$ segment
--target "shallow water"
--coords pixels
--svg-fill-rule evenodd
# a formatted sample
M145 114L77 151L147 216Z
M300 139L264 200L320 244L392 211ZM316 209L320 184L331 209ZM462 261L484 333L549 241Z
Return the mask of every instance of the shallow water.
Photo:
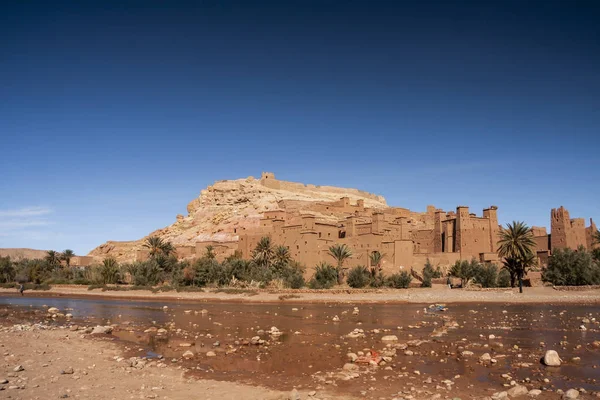
M0 297L0 304L37 310L44 305L61 309L71 309L75 320L86 321L90 324L118 324L114 334L128 344L132 355L161 355L169 360L173 358L191 369L191 374L212 379L234 380L284 389L295 387L337 386L337 390L354 394L368 390L368 396L388 396L411 387L436 393L435 385L446 378L454 381L452 392L485 395L505 389L502 385L511 381L501 376L508 372L516 381L530 379L528 387L556 389L583 388L589 391L600 391L600 351L589 344L600 339L598 324L592 321L586 324L586 332L579 329L583 317L600 319L599 307L584 305L554 305L450 304L446 312L426 312L427 305L304 304L296 303L264 304L240 303L181 303L165 301L109 300L54 298ZM386 349L380 338L385 335L396 335L401 343L417 339L429 341L417 347L409 347L415 354L407 357L401 349L388 365L393 369L363 367L360 377L347 381L336 380L326 373L339 371L346 361L346 353L369 349L380 351ZM552 368L542 366L539 361L546 349L556 349L566 364ZM263 346L245 346L240 343L257 335L269 342ZM431 337L432 332L453 321L459 324L457 328L448 330L439 337ZM173 327L165 337L143 331L151 327ZM485 365L478 362L479 355L487 352L498 361L496 365ZM284 333L276 339L265 333L258 335L259 330L269 330L273 325ZM344 336L356 328L365 330L365 338L349 339ZM200 355L191 360L181 360L181 354L189 349ZM473 356L461 357L462 350L473 351ZM217 357L206 357L206 351L216 351ZM193 347L179 347L182 342L189 342ZM355 306L360 310L358 315L351 314ZM518 367L519 363L531 363L529 367ZM422 384L430 376L433 384ZM570 361L574 357L580 357L580 361ZM331 321L337 314L339 322ZM207 314L199 313L206 308Z

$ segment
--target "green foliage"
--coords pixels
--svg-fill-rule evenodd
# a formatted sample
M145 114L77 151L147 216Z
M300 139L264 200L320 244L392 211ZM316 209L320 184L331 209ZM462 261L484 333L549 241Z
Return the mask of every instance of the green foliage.
M328 263L322 262L315 267L315 272L312 278L309 282L309 287L313 289L325 289L333 287L337 283L338 279L338 270L334 267Z
M344 261L352 257L352 253L350 249L346 244L336 244L329 247L328 254L336 260L337 266L337 283L342 285L345 274L346 269L343 267Z
M379 272L379 273L374 276L376 277L372 277L370 282L370 286L374 288L378 288L382 287L386 285L386 279L385 275L381 272Z
M437 278L441 277L441 271L438 266L437 270L434 270L433 266L428 258L422 272L423 280L421 287L431 287L432 283L431 282L433 278Z
M480 284L484 288L492 288L498 286L498 266L491 264L486 265L479 265L475 271L474 282Z
M10 257L0 257L0 283L6 283L13 282L16 276L16 272L12 262L11 261Z
M153 286L159 284L163 278L163 272L156 261L152 259L142 262L137 262L127 265L126 269L131 277L131 282L133 285L144 286Z
M598 263L600 263L600 248L594 248L591 253L592 255L593 260Z
M103 260L100 272L103 284L115 284L119 282L120 278L120 271L119 266L117 262L114 258L107 258Z
M381 272L382 266L382 261L386 254L382 253L378 251L373 251L369 256L370 260L371 272L372 277L375 278L376 275Z
M402 288L404 289L408 288L412 280L412 276L406 271L402 271L402 272L390 275L387 280L387 286L398 289Z
M219 262L214 259L204 257L196 261L197 262L193 265L194 275L193 285L196 286L202 287L213 284L218 286L227 284L230 279L226 270Z
M151 258L161 255L167 257L174 255L175 249L171 242L163 240L163 239L157 236L150 236L144 242L143 246L149 249L149 253Z
M461 286L463 287L467 286L470 281L474 278L478 268L481 266L474 258L470 262L465 260L457 260L450 270L449 275L461 279Z
M271 238L267 236L261 238L254 250L253 249L252 259L256 265L266 268L269 268L273 260L274 254Z
M355 288L362 288L370 284L371 280L371 273L366 267L362 266L357 266L349 270L347 278L347 282L350 287Z
M208 259L215 259L216 257L216 255L214 251L214 247L212 245L208 245L205 249L205 255L204 257Z
M532 230L523 222L514 221L500 231L500 239L498 242L498 253L500 257L504 259L503 263L505 268L509 271L511 278L511 286L513 286L516 278L518 280L521 293L522 291L522 278L527 274L528 270L536 265L536 260L534 251L535 247L535 242Z
M503 288L510 287L511 285L511 278L510 274L507 269L502 268L498 274L497 282L497 286Z
M74 250L66 249L60 255L61 260L64 260L66 264L67 268L71 266L70 265L71 258L75 256L75 253L72 251Z
M600 285L600 266L593 258L591 253L582 246L576 250L566 249L558 249L554 250L547 267L542 274L543 281L552 283L553 285L562 286Z

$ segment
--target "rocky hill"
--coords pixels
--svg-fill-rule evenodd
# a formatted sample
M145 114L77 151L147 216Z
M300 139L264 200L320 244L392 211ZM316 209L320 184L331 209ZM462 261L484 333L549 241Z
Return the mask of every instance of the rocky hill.
M42 259L46 256L47 250L41 250L25 248L0 248L0 256L4 257L9 256L12 260L31 259Z
M219 181L201 191L200 195L187 205L188 216L177 215L175 222L170 226L151 232L148 236L155 235L172 242L175 246L191 246L200 241L237 241L240 230L258 227L265 211L286 210L291 216L309 212L324 220L336 220L339 216L331 213L324 215L310 209L317 203L336 201L343 197L348 197L353 204L362 199L366 208L381 209L388 207L383 197L358 190L326 186L309 185L277 180L272 173L263 173L261 180L250 177L244 179ZM135 260L136 251L143 249L144 238L135 241L123 242L108 241L93 250L88 254L98 261L108 256L114 257L121 262L130 262Z

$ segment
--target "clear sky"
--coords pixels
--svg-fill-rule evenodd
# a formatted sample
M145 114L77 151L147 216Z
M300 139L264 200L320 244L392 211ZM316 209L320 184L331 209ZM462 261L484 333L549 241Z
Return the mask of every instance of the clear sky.
M0 247L25 247L62 250L69 247L81 255L107 240L134 240L170 223L202 189L216 180L240 178L271 171L284 180L353 187L384 195L389 204L424 211L428 203L450 211L463 203L479 214L484 206L498 205L500 222L524 220L531 225L549 226L550 209L564 204L574 217L600 217L600 3L593 1L437 1L223 1L23 1L2 2L0 13Z

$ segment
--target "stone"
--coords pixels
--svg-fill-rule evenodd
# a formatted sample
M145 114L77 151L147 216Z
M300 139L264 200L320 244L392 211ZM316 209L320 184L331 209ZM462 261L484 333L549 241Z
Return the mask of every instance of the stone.
M289 400L300 400L300 395L297 389L294 388L290 393L289 396Z
M359 369L358 365L351 363L347 363L343 365L343 370L348 371L354 371Z
M50 314L55 314L59 313L59 309L55 307L52 307L48 308L47 312Z
M480 357L480 361L485 362L491 362L491 358L492 359L489 353L485 353L481 356Z
M183 353L183 358L188 359L190 359L194 357L194 353L192 351L188 350Z
M508 392L504 391L500 392L495 393L491 396L492 400L499 400L508 399Z
M535 397L541 395L542 391L538 389L533 389L528 392L528 396Z
M475 354L471 351L465 351L461 352L461 354L464 358L465 357L473 356Z
M358 355L354 353L347 353L346 358L347 356L348 361L353 362L354 362L358 359Z
M21 365L19 365L13 368L14 373L15 372L19 372L24 371L24 367Z
M97 326L92 329L91 334L109 334L113 331L112 327L108 326Z
M61 371L61 374L72 374L74 373L74 369L71 367L70 367L66 368L67 369Z
M9 381L6 379L0 379L0 384L8 384Z
M73 325L69 327L69 330L72 331L76 331L80 328L76 325Z
M381 339L382 342L394 342L398 341L398 337L395 335L385 335L387 336L383 336Z
M522 385L516 385L507 391L508 395L512 398L522 396L528 394L528 388Z
M340 319L336 314L332 319L333 322L339 322L340 320Z
M579 396L579 391L575 389L570 389L566 391L563 397L565 399L577 399Z
M208 351L206 354L207 357L216 357L216 353L213 351Z
M547 366L560 366L561 364L561 360L558 354L555 350L547 350L543 358L543 364Z

